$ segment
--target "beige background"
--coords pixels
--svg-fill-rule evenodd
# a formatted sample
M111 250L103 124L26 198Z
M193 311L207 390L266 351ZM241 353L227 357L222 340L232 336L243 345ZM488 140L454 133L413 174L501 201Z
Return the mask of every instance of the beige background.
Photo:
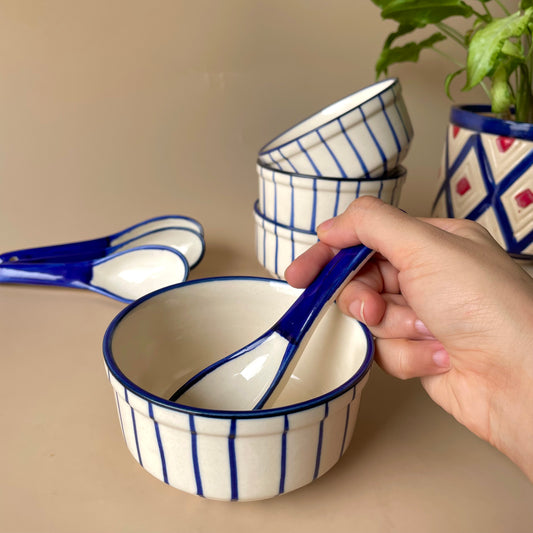
M258 194L254 166L257 149L291 124L374 80L373 66L383 40L392 25L381 21L377 8L368 0L306 0L45 1L0 0L0 247L5 250L102 236L152 216L174 213L191 215L204 223L208 252L191 277L240 274L265 275L254 257L252 205ZM533 524L533 487L507 459L465 430L426 397L417 381L399 382L376 369L366 389L354 441L337 468L305 489L268 501L245 504L211 502L173 490L148 475L134 461L124 446L101 356L101 339L109 322L123 306L104 297L75 290L5 286L0 287L0 328L2 347L0 381L0 532L185 531L258 531L472 532L531 531ZM405 164L409 174L400 205L415 215L429 214L450 104L441 88L450 65L435 54L425 53L418 65L395 67L390 74L400 77L416 135ZM481 93L459 95L461 102L481 101Z

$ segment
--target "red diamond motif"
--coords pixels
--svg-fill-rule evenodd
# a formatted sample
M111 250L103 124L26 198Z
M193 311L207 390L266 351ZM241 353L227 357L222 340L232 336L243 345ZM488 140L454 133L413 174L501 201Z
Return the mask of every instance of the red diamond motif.
M461 196L463 196L467 191L471 189L471 185L466 177L462 177L457 183L456 186L456 192Z
M522 191L515 195L515 200L519 208L525 208L529 206L529 205L533 203L533 192L529 189L525 189L527 190Z
M456 138L460 130L460 127L455 125L454 125L452 129L452 132L453 138Z
M496 142L498 149L501 153L504 153L510 148L513 143L515 139L513 138L499 136L501 137L497 137Z

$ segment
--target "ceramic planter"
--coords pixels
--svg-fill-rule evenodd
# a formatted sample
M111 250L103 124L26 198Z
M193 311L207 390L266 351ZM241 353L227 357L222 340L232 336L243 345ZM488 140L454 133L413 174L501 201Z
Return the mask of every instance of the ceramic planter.
M490 107L478 105L452 107L439 176L439 188L433 207L433 215L475 220L485 227L505 250L515 258L529 260L533 258L533 124L519 123L498 119L490 115Z

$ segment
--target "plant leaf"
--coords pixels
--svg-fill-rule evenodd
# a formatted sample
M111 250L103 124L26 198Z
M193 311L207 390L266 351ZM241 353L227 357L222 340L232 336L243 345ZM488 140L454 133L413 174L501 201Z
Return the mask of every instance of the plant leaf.
M526 10L531 7L533 7L533 0L521 0L519 7L520 9L525 11Z
M447 39L441 32L436 32L426 39L417 43L415 42L410 42L402 46L389 48L384 48L376 64L376 74L378 78L381 73L387 73L388 67L394 63L407 62L417 62L419 58L420 53L423 49L432 48L435 43Z
M453 99L450 92L450 87L452 82L454 78L462 73L466 70L466 66L454 72L447 75L445 81L445 90L447 95L450 100L454 100Z
M384 44L383 49L390 48L392 44L396 39L413 31L417 28L413 25L407 24L400 24L396 32L389 34Z
M531 21L533 17L533 7L527 10L522 16L519 11L507 17L494 20L485 27L478 30L473 36L471 41L467 58L467 81L463 90L469 90L483 80L485 76L490 76L495 70L498 65L504 44L509 38L520 37L528 31L528 25Z
M522 61L525 59L522 48L517 44L509 40L504 42L502 49L502 54L513 57Z
M381 8L381 18L394 20L401 24L408 24L421 29L429 24L436 24L447 18L454 16L461 16L467 18L473 14L474 10L462 0L372 0L377 6Z
M496 114L501 114L508 113L512 104L514 103L513 95L508 81L510 73L513 69L508 63L502 62L495 70L492 80L491 92L492 112Z

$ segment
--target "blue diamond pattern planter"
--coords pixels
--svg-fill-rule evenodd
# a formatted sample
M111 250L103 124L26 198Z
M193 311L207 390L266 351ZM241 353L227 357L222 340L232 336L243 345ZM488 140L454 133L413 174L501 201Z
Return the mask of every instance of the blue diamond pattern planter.
M470 106L452 107L439 176L439 188L433 207L433 215L475 220L485 227L506 251L515 258L533 260L533 124L518 123L496 119L490 115L490 106Z

